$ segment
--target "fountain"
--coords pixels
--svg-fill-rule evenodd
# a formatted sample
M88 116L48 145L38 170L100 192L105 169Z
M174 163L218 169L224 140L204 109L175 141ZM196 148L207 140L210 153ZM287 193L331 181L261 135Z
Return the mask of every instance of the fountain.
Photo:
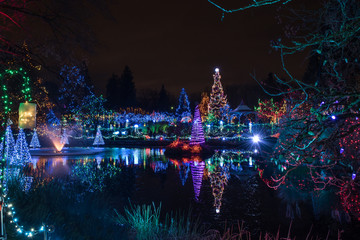
M62 138L50 137L50 139L54 147L55 148L49 148L31 149L30 152L32 156L64 156L85 155L93 155L104 151L106 150L101 148L97 148L75 147L71 147L64 149L65 142Z
M52 142L56 150L55 153L61 153L63 148L65 144L65 143L60 140L60 141L57 139L51 139Z

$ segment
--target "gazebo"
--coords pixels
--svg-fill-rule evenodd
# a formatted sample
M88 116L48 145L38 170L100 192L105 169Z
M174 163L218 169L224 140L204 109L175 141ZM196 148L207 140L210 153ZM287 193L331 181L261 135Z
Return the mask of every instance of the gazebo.
M233 110L229 112L229 114L231 117L232 120L234 115L235 116L240 120L240 119L242 116L246 116L250 114L254 114L256 119L257 117L257 112L253 110L251 110L248 106L244 104L243 99L240 104Z

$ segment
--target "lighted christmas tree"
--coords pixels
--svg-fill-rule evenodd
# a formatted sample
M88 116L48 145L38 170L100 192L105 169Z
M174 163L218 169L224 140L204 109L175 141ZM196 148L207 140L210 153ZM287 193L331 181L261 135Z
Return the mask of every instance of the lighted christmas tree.
M188 97L186 93L184 88L182 88L179 98L179 103L177 108L176 111L175 116L176 114L177 118L181 120L181 118L187 116L191 116L190 109L190 103L188 99Z
M203 92L201 95L202 98L200 103L199 106L200 114L203 122L204 121L205 121L207 117L208 113L209 96L208 95L206 92Z
M193 120L192 131L191 136L190 145L196 145L205 143L204 133L203 130L201 118L198 104L195 108L194 118Z
M31 162L31 157L26 139L25 134L22 128L21 129L20 127L18 136L14 149L14 153L11 159L10 164L16 166L23 166L27 163Z
M38 136L35 128L34 131L29 147L30 146L32 148L40 148L41 146L39 142Z
M205 162L196 162L192 161L190 164L192 178L194 190L195 198L196 201L198 201L202 184L202 180L204 172L205 166Z
M96 136L94 140L93 145L97 145L96 146L100 145L104 145L105 144L104 142L104 138L103 140L102 134L100 130L100 126L98 126Z
M219 70L217 67L215 70L215 74L213 75L214 81L214 83L212 87L212 91L210 94L209 107L208 112L213 115L218 119L220 119L221 115L220 109L224 107L227 103L227 98L225 94L224 93L222 85L220 79L221 79L221 75L219 74Z

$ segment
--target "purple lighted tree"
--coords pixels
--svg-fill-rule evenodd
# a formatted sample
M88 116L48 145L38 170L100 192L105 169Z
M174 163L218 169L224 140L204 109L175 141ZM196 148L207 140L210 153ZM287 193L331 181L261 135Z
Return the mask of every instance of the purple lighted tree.
M202 184L202 180L205 167L205 162L196 162L192 161L190 164L191 170L192 179L193 183L195 198L196 201L198 201Z
M204 133L203 130L201 117L199 109L199 108L198 104L195 108L194 118L193 120L192 131L191 136L190 145L196 145L205 143Z

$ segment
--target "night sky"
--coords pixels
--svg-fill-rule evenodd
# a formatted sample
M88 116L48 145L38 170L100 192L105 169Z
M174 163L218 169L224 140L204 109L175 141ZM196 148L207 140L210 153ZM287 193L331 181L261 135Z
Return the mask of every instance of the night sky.
M220 67L223 86L250 84L257 84L250 76L254 71L260 80L265 78L269 72L281 73L279 54L270 49L270 41L278 38L282 34L284 25L278 24L276 16L283 13L278 11L278 6L264 7L226 15L223 21L221 21L221 12L205 0L168 1L164 0L152 1L122 1L111 6L113 19L107 19L102 16L94 16L91 24L98 40L98 44L94 53L88 58L90 74L100 92L105 94L105 88L108 78L114 73L120 76L126 64L132 70L136 87L138 91L145 88L160 90L161 84L165 84L165 88L177 96L183 86L188 93L197 92L210 88L213 82L212 74L215 67ZM306 59L304 55L289 59L288 66L295 76L301 77L306 67ZM238 7L236 3L229 6ZM291 7L293 3L287 5ZM301 1L305 3L310 1Z

